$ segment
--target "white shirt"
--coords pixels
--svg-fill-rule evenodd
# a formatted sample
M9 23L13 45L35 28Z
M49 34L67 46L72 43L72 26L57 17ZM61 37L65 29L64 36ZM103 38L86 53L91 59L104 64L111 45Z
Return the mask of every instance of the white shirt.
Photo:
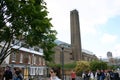
M50 77L50 80L62 80L60 79L56 76L54 77Z

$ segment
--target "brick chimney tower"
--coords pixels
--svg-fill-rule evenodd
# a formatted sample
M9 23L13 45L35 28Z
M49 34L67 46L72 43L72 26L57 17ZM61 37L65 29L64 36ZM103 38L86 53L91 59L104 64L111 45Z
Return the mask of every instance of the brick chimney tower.
M80 28L79 19L79 15L77 10L76 9L71 11L70 12L70 20L71 34L71 44L73 57L75 61L82 60L82 53L81 40Z

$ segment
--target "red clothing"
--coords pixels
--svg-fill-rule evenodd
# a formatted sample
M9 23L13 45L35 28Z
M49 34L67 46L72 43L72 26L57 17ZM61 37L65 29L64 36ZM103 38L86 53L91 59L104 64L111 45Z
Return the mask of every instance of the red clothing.
M76 73L74 72L71 73L71 78L76 78Z

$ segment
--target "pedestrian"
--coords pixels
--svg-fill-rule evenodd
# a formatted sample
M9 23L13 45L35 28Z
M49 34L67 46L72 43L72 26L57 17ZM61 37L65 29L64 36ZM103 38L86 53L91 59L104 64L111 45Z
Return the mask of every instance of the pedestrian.
M13 77L13 79L11 80L23 80L23 76L22 76L20 68L14 68Z
M50 80L62 80L58 77L59 75L59 70L58 72L57 68L51 68L50 73Z
M6 66L6 69L3 75L3 79L6 80L12 80L12 71L10 70L10 66Z
M75 74L74 70L72 70L71 75L71 80L75 80L76 78L76 72Z
M83 80L89 80L90 79L90 75L89 75L88 71L84 71L86 72L83 72L82 76Z
M88 74L90 76L90 80L94 80L94 75L92 71L90 70Z
M100 80L101 73L100 70L97 70L95 74L95 80Z
M119 74L115 69L114 74L114 80L120 80L119 78Z
M105 79L103 80L110 80L110 75L108 71L109 70L105 70Z
M23 80L21 76L20 75L20 71L15 71L16 77L13 78L13 80Z
M110 76L110 80L114 80L114 71L112 70L109 71Z
M105 79L105 75L104 70L101 70L100 75L100 80L104 80Z
M0 66L0 80L4 79L3 78L3 74L4 70L3 67Z

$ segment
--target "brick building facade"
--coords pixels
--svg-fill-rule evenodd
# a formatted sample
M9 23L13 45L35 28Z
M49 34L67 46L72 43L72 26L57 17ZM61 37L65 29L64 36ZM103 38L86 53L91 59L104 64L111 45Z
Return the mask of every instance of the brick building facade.
M22 46L22 44L25 42L20 42L20 43L16 45L11 48L12 53L5 59L2 65L4 67L7 65L11 66L11 70L13 70L13 68L20 68L22 71L22 73L24 77L24 79L27 79L31 77L40 76L47 75L47 69L44 58L43 57L43 50L41 48L34 46L35 47L24 46L26 45ZM16 43L17 41L16 39L11 45ZM21 46L23 47L20 47Z

